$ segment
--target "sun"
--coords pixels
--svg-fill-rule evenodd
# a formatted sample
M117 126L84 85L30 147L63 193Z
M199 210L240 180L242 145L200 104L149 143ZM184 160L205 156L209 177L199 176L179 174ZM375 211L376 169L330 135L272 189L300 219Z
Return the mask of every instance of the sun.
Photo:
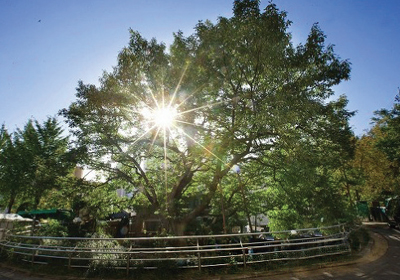
M171 127L175 126L176 121L177 119L178 113L176 108L170 105L164 107L150 108L147 107L142 110L141 114L144 116L148 123L160 129L171 129Z
M168 106L169 107L158 108L152 112L152 118L156 126L162 128L171 128L175 123L175 122L177 115L177 111L175 108Z

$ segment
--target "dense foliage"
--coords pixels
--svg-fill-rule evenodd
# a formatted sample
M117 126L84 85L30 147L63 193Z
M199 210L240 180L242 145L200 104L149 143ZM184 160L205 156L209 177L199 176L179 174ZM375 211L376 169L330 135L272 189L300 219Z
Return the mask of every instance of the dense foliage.
M13 133L9 133L3 124L0 134L1 143L0 150L0 189L3 202L9 211L11 211L16 201L24 208L31 209L36 209L40 203L42 199L52 191L61 189L63 185L67 184L67 175L71 174L75 165L68 150L68 137L63 135L63 131L61 127L57 122L55 118L48 118L42 125L37 121L29 120L23 129L18 129Z
M352 114L346 110L347 101L344 96L332 101L332 87L349 78L350 67L348 62L339 58L330 46L325 46L325 34L314 24L304 45L293 46L288 28L290 24L285 12L279 10L271 3L261 12L258 1L245 0L234 2L234 15L230 18L220 17L215 25L208 21L198 23L194 34L186 37L180 32L176 33L174 41L167 52L165 45L153 39L149 41L132 30L129 45L120 52L117 65L112 73L105 73L98 86L80 82L76 92L77 100L61 111L72 131L77 151L83 155L81 162L100 173L105 186L125 189L131 196L121 207L130 207L160 218L165 228L180 235L191 226L195 226L201 217L211 219L213 224L222 216L224 228L234 224L257 213L268 213L276 222L275 228L308 225L322 221L331 222L344 217L346 206L335 178L337 171L352 156L351 143L351 131L347 123Z
M400 194L400 156L400 98L398 94L391 109L382 109L375 112L374 125L371 130L360 138L357 142L355 157L351 164L351 179L354 183L352 189L358 200L375 201L380 201Z

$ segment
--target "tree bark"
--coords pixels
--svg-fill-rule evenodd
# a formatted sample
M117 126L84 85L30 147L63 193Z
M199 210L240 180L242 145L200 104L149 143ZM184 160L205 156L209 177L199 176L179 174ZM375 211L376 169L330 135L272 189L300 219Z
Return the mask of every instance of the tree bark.
M15 195L11 195L10 199L8 203L8 206L7 213L11 213L11 208L12 210L13 205L15 202Z

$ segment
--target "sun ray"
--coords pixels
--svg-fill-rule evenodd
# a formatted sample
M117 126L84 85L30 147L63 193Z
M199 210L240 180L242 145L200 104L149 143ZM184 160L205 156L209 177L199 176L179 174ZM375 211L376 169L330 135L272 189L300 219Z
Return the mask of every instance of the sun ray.
M149 93L150 91L151 99L152 99L154 103L156 108L160 108L160 106L157 100L157 99L154 94L152 89L148 86L147 85L148 89ZM154 107L152 107L145 102L144 101L144 105L151 110L153 110Z
M221 101L211 104L206 105L199 107L198 107L191 109L181 112L178 113L179 117L180 116L187 113L199 110L205 108L213 107L213 106L227 102L228 101Z
M185 67L178 83L173 94L169 103L168 107L172 106L172 105L174 101L179 88L180 88L183 78L184 77L189 65L189 63L186 63Z
M171 137L171 142L172 140L176 147L178 147L179 146L174 138L175 137ZM173 133L170 127L168 129L170 134L172 134Z
M176 120L177 123L181 123L190 125L200 127L204 128L202 127L204 126L197 124L188 122L180 120Z
M211 151L196 140L180 128L176 126L175 127L175 128L189 138L201 147L206 151L212 155L217 159L223 164L224 164L224 165L229 167L229 165L227 164L220 158Z
M164 136L164 178L165 190L166 208L166 212L168 212L168 183L167 166L167 153L166 140L167 142L166 133L166 127L163 128Z
M149 153L151 152L157 137L161 128L159 127L158 126L156 133L153 138L148 151Z
M195 90L189 95L180 103L178 104L176 108L179 109L180 106L182 105L189 99L193 96L199 91L203 88L201 87L199 87L199 88Z
M132 143L132 145L134 145L141 139L156 127L156 125L153 126L145 131L145 132Z
M163 87L161 91L162 101L162 106L157 109L164 108L165 108L165 96L164 89Z
M149 105L144 101L140 98L135 95L132 95L132 97L133 97L141 103L141 105L142 105L151 110L152 110L152 107ZM151 89L148 86L148 89L151 95L152 99L158 109L159 105L156 98L155 97Z

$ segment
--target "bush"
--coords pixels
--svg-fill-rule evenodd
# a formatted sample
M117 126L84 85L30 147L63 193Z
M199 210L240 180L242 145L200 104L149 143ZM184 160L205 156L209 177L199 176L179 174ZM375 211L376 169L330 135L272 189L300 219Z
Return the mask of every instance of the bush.
M67 227L61 224L60 221L53 219L49 219L47 223L42 224L41 226L36 233L37 236L45 236L60 237L64 237L68 236L68 231Z
M361 248L366 246L369 241L370 237L368 231L364 228L361 227L357 229L352 231L349 235L349 241L350 247L352 251L359 251Z
M82 247L91 248L90 252L86 253L90 255L89 268L87 272L87 276L99 276L110 275L115 273L118 267L122 266L126 266L126 259L122 259L122 255L116 254L113 252L121 250L121 247L116 240L90 240L88 241L83 241L81 245ZM93 234L92 238L108 238L110 237L104 234L97 234Z

